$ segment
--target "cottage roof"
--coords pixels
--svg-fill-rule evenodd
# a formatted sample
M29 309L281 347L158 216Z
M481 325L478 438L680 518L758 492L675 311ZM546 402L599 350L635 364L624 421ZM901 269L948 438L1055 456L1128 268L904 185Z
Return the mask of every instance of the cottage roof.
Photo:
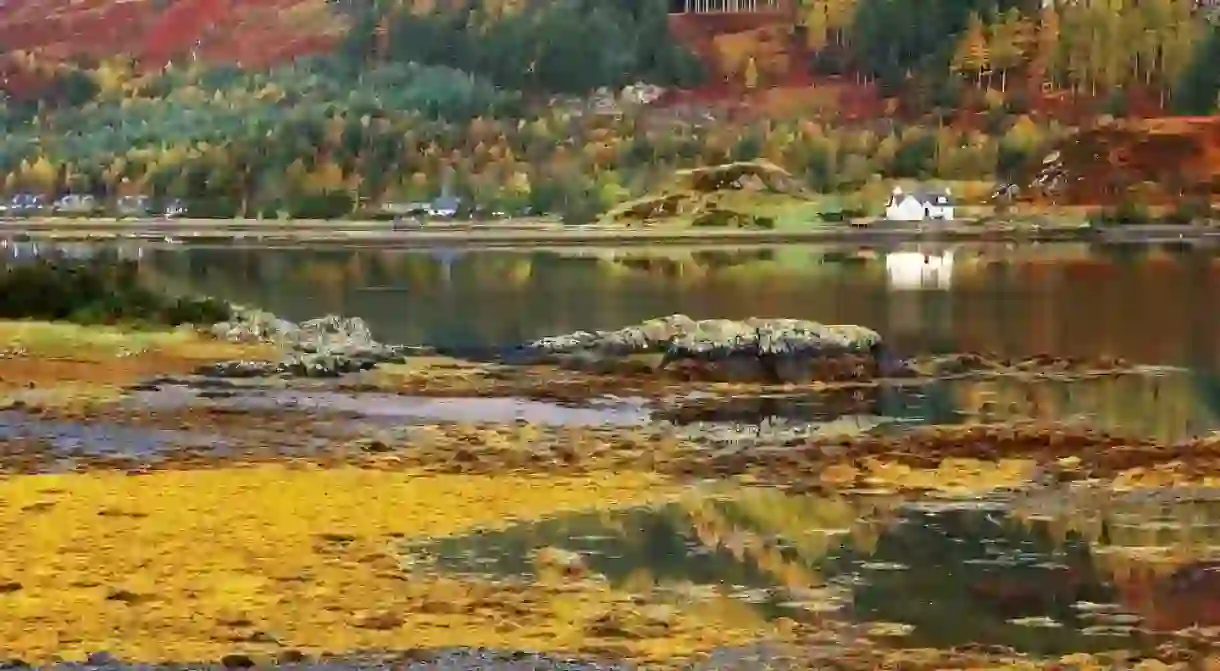
M901 187L896 185L891 192L891 203L900 203L911 197L921 204L939 206L951 206L955 204L950 190L946 188L926 190L909 193L904 192Z
M915 196L921 203L938 206L950 206L954 204L951 192L947 189L939 190L925 191Z

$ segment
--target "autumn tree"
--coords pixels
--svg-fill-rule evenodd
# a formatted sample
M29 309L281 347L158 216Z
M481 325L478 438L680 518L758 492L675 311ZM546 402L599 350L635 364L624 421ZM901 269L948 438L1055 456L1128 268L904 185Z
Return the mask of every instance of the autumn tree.
M1030 25L1015 7L1007 11L993 24L988 32L987 49L991 65L1000 71L1002 92L1006 91L1008 73L1012 69L1022 65L1027 51L1032 30ZM972 38L971 32L973 25L967 31L966 39Z
M759 73L756 59L751 55L747 60L743 72L743 77L745 85L747 89L753 90L758 86L759 80Z
M806 0L801 9L800 23L805 33L805 41L808 48L816 52L825 49L829 44L831 28L828 12L831 3L821 0Z
M1054 87L1062 63L1060 47L1060 20L1059 13L1054 4L1048 4L1043 6L1039 14L1031 66L1031 78L1044 87Z
M971 14L967 28L965 33L959 41L951 62L952 70L959 73L974 73L977 82L981 84L982 74L988 69L991 59L987 37L987 32L981 19L978 14Z

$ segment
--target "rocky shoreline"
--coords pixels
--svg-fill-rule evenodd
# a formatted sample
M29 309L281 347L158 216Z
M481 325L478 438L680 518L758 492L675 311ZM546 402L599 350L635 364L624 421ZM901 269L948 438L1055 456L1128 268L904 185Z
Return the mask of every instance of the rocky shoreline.
M675 383L739 383L765 385L804 385L814 383L870 382L883 379L897 382L918 378L946 378L963 375L1040 374L1110 374L1137 369L1122 359L1102 357L1090 361L1041 356L1012 360L976 353L901 358L889 350L878 332L858 325L827 325L807 320L770 318L696 320L677 313L609 331L579 331L542 338L504 349L481 366L496 367L502 380L510 371L537 368L586 374L631 386L631 380L646 378ZM225 342L271 344L284 352L282 357L274 361L246 360L225 361L200 367L195 374L213 378L334 378L371 370L382 364L404 364L408 359L437 356L437 348L423 345L389 345L376 341L364 320L331 315L296 323L258 309L234 306L232 319L203 328L208 335Z

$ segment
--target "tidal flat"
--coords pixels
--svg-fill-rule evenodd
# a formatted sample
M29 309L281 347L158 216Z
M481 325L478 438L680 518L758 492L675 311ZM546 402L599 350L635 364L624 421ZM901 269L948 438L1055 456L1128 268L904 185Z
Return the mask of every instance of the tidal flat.
M555 332L476 355L425 344L385 345L372 338L378 322L335 317L297 322L245 308L222 323L174 326L86 326L60 321L0 321L0 527L8 540L0 561L0 653L34 666L79 661L101 669L124 664L335 665L363 668L1197 668L1219 659L1215 567L1220 557L1220 446L1201 368L1132 351L1062 352L876 348L872 329L826 330L797 321L655 319L606 331Z

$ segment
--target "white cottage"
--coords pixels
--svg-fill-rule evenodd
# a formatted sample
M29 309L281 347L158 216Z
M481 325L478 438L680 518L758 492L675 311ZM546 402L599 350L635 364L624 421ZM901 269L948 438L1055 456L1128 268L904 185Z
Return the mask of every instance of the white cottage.
M919 194L905 194L900 187L895 187L886 205L885 218L892 221L952 220L954 216L954 204L949 190Z
M889 200L886 205L885 218L891 221L919 221L925 219L925 210L923 205L915 196L904 193L900 187L894 187Z

